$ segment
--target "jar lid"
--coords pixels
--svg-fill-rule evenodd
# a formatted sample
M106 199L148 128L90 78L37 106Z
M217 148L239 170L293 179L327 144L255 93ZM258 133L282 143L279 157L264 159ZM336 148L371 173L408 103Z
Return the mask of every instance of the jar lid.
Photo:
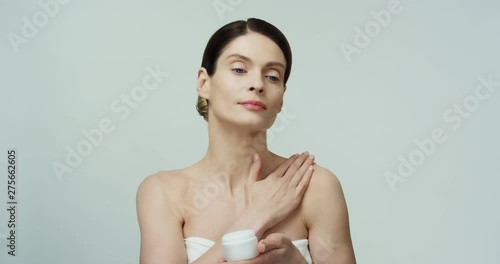
M222 243L225 244L229 244L236 243L244 241L251 239L255 237L255 233L253 230L249 229L247 230L241 230L233 232L226 234L222 237Z

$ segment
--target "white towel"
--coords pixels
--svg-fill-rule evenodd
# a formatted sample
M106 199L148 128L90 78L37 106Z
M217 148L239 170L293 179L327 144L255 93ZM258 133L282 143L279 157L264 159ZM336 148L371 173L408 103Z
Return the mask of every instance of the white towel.
M199 237L189 237L185 239L184 238L186 250L188 262L190 264L207 252L215 243L214 241ZM308 239L302 239L293 241L292 242L299 250L309 264L313 263L308 247Z

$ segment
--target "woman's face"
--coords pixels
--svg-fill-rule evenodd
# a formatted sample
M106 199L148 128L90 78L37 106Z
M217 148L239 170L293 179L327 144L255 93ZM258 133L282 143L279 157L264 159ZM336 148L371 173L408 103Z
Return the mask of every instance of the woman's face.
M257 130L267 129L271 127L282 107L285 89L284 80L286 61L280 48L272 40L261 34L251 32L233 40L225 48L218 59L215 73L212 77L208 76L205 69L201 68L199 74L199 95L210 100L209 110L213 117L226 122L235 123L240 126L247 126ZM260 101L267 106L262 110L251 110L252 107L241 103L249 100ZM200 77L205 80L200 82Z

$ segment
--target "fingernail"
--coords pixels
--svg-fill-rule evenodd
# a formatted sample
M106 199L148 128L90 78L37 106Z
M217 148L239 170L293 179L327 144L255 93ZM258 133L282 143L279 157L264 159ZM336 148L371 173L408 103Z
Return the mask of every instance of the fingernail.
M309 159L313 160L315 157L313 154L310 154L309 157Z
M306 151L302 153L306 155L306 156L310 154L308 153L310 152Z
M255 163L258 159L258 154L256 154L258 153L254 154L253 160Z

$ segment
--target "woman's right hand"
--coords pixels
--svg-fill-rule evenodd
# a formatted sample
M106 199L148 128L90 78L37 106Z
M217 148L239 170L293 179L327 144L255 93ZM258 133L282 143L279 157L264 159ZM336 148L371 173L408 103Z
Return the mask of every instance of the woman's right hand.
M258 180L261 167L261 158L256 154L257 159L251 166L249 178L245 191L246 195L246 206L249 218L262 221L262 234L266 230L272 227L287 217L300 203L313 173L314 155L309 155L308 151L298 155L294 155L284 162L272 173L262 180Z

